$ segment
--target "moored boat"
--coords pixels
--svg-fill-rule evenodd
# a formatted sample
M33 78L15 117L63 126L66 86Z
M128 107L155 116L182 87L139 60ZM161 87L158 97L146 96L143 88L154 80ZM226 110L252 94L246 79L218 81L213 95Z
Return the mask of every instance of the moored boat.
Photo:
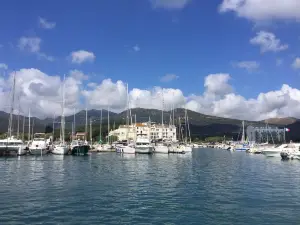
M74 155L78 155L76 156L83 155L87 155L90 149L90 145L89 145L85 142L78 140L73 140L71 144L71 154Z

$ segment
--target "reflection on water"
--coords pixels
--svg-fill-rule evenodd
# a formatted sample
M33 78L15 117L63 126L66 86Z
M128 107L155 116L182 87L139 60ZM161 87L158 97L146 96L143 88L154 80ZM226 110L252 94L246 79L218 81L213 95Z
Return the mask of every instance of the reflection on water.
M39 157L30 156L11 158L0 158L0 196L1 200L0 209L0 224L42 224L50 221L54 224L136 224L142 223L155 224L247 224L298 224L298 214L300 207L300 179L298 175L300 171L300 161L282 161L278 158L268 159L260 155L251 155L213 149L201 149L186 154L120 155L115 153L99 154L93 154L83 157L54 155Z

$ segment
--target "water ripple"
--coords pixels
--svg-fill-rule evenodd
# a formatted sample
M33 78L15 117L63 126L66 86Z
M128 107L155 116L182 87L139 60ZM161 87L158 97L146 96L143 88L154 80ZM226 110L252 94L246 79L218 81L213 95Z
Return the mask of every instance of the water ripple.
M278 159L267 159L263 156L229 152L211 149L201 149L190 154L180 155L142 155L92 154L86 157L60 156L6 158L0 158L0 224L130 224L222 224L226 225L239 224L298 224L298 214L300 207L300 179L298 175L300 171L300 165L298 161L283 162Z

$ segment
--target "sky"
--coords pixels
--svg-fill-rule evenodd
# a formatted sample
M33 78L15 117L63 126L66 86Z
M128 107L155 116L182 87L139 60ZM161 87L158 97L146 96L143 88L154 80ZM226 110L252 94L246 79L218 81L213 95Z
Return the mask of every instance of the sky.
M260 120L273 117L300 117L300 32L298 28L300 24L300 1L296 0L143 0L60 1L17 0L3 0L0 15L0 25L2 32L0 36L0 110L9 111L11 103L11 89L14 75L16 81L14 109L27 116L30 108L32 115L39 117L50 117L61 114L61 108L63 85L65 92L65 114L71 114L87 107L91 109L108 109L117 112L125 110L127 101L127 83L129 95L129 108L139 107L169 110L173 107L186 107L191 110L210 115L251 120Z

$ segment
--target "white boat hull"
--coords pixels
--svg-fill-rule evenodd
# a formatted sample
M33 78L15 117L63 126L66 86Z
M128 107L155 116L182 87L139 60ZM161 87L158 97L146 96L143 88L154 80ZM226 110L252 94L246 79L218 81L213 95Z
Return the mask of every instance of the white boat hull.
M185 146L185 150L183 151L188 152L192 152L192 147L188 146Z
M29 149L30 156L31 155L44 155L48 153L48 150L47 149L35 148L33 149Z
M169 153L174 153L181 154L185 153L185 147L183 145L180 145L176 146L169 146Z
M150 146L148 146L144 147L140 146L135 148L135 153L142 154L149 154L153 153L153 148Z
M169 150L167 146L155 146L154 149L154 153L167 154L169 153Z
M67 146L55 146L52 151L53 154L60 155L66 155L68 153L69 149Z
M117 146L116 148L116 152L124 154L135 154L136 152L135 148L127 146Z
M270 150L266 149L262 151L262 155L263 154L267 157L281 157L280 153L283 151L281 149L275 150Z

